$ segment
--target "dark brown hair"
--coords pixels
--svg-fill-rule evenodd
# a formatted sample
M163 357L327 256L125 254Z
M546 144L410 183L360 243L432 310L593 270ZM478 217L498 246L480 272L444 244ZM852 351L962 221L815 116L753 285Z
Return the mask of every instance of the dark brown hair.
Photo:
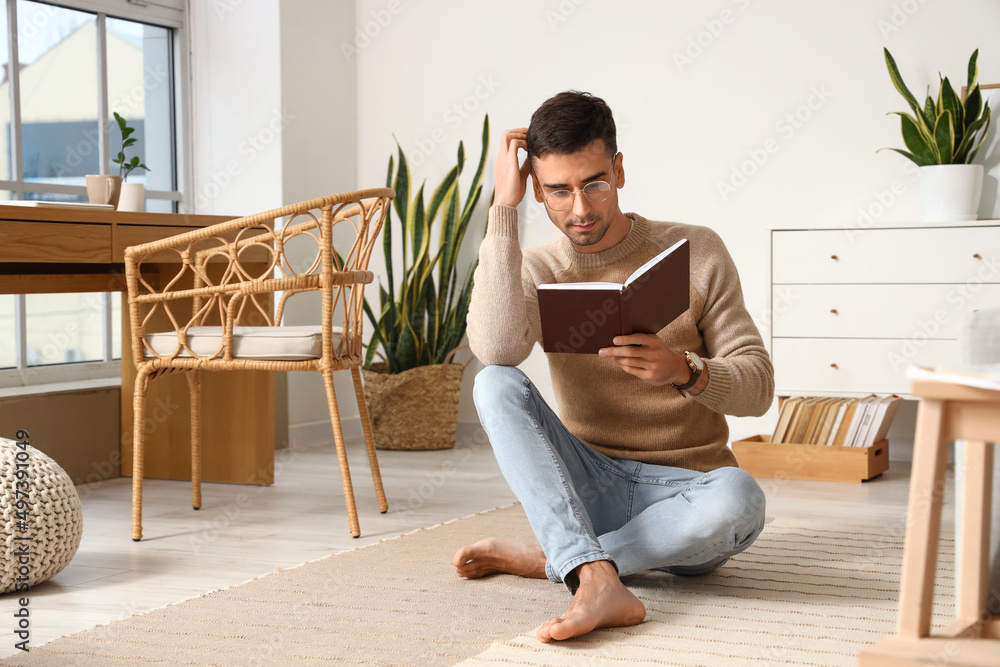
M533 158L552 152L558 155L568 155L582 150L599 138L603 141L610 157L617 153L616 128L611 109L602 99L585 92L567 91L558 94L544 102L532 115L527 135L528 154Z

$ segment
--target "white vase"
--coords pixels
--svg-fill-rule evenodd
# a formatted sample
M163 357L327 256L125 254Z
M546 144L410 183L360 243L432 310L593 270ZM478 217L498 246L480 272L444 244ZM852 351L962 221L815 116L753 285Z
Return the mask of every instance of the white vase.
M923 206L923 222L942 222L976 220L983 184L983 166L978 164L956 164L923 166L919 168L921 198Z
M121 184L121 189L117 209L119 211L125 211L140 212L143 210L144 196L144 185L141 183L135 183L125 182Z

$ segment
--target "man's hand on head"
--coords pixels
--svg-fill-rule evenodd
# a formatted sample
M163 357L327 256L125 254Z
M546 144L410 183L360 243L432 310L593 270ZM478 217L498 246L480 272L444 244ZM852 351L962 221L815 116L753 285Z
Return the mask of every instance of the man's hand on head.
M531 168L530 159L526 154L523 165L519 160L518 151L522 148L527 154L527 128L518 128L504 131L501 136L500 146L497 154L494 205L502 205L516 207L524 198L526 191L527 178Z
M602 348L599 352L599 356L612 358L621 369L653 386L661 386L673 383L679 385L687 383L691 375L691 371L682 353L672 350L657 336L650 334L633 334L614 338L614 347ZM700 381L696 386L687 393L698 394L703 387Z

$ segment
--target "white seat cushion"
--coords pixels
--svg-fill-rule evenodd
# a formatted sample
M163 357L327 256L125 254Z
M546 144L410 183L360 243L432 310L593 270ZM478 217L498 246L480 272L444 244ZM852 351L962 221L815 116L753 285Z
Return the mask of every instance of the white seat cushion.
M292 361L319 358L322 352L322 331L319 325L304 326L252 327L234 326L233 339L233 357L247 359L288 360ZM189 327L187 334L187 346L198 356L222 358L222 346L223 328L218 326ZM148 346L161 356L171 356L180 348L177 331L146 334L145 338ZM339 346L342 334L342 327L333 327L333 347ZM191 354L184 348L176 357L191 358ZM146 349L145 357L154 356Z

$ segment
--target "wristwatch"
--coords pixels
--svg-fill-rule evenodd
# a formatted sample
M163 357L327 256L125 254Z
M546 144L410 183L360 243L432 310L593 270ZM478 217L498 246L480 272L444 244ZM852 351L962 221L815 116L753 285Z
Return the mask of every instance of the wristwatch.
M705 366L704 361L695 352L685 351L684 354L685 359L691 371L691 375L688 381L684 385L671 384L678 392L682 392L691 388L697 383L703 373Z

